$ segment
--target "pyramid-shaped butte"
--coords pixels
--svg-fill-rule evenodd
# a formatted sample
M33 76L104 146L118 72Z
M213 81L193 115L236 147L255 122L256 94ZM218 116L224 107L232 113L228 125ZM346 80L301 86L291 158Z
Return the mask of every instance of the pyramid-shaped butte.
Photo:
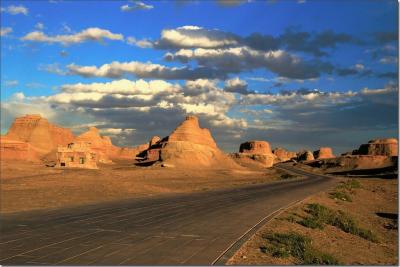
M52 124L48 122L48 120L44 118L39 115L27 115L25 116L16 118L8 132L5 138L8 140L13 140L27 143L31 145L39 154L45 154L57 148L58 145L66 145L74 140L74 136L69 129L60 127Z
M187 116L185 120L172 132L168 139L169 142L181 141L188 142L195 144L203 145L208 146L213 148L217 148L217 146L211 135L210 131L204 128L200 128L199 122L197 117L193 116Z
M239 167L218 148L209 130L207 129L200 128L198 118L194 116L187 116L185 120L167 137L152 145L146 154L153 159L162 161L166 165L170 164L176 167L218 167Z

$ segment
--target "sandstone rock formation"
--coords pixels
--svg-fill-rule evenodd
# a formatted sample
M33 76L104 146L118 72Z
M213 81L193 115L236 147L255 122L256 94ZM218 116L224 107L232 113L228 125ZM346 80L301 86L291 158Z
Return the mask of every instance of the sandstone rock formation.
M313 153L315 159L324 159L333 158L335 157L332 152L332 149L329 147L321 147L321 148Z
M272 167L276 158L276 157L272 152L269 143L265 141L252 140L241 144L239 149L239 153L235 153L230 156L239 161L247 161L250 159L260 163L266 167Z
M290 160L294 158L297 158L297 153L295 152L288 151L283 148L277 147L279 148L275 148L272 153L276 156L276 163L280 162L284 162Z
M0 141L0 154L1 160L22 160L27 161L38 162L39 160L39 155L38 155L36 150L28 143L11 139L4 136L1 136Z
M27 115L22 117L16 118L8 132L6 136L10 140L21 141L29 144L40 154L45 154L51 151L56 149L58 145L66 145L74 140L74 136L69 129L60 127L49 123L47 119L43 118L39 115Z
M126 147L120 147L113 145L110 137L106 136L101 136L98 129L95 127L90 127L88 131L76 137L75 142L85 142L90 144L91 149L97 153L98 157L98 161L102 163L112 163L112 159L129 159L133 160L136 156L138 154L148 148L148 144L139 145L139 146L130 148Z
M372 155L393 156L398 156L398 140L394 138L390 138L386 139L377 139L369 141L367 144L362 144L357 151L353 151L353 154L360 155Z
M150 139L149 143L149 147L153 146L154 145L160 141L161 141L161 138L158 136L154 136Z
M366 169L375 169L384 168L397 165L398 155L398 143L397 139L390 138L388 139L378 139L372 140L365 144L360 145L359 149L348 152L337 158L324 159L318 162L318 165L323 168L331 168L343 170Z
M312 152L310 151L302 151L304 152L299 152L297 158L300 161L310 161L314 160L314 156Z
M191 167L195 168L202 167L238 167L234 162L221 151L220 151L211 135L210 131L207 129L200 128L198 118L194 116L187 116L186 118L169 136L157 141L157 138L153 138L150 142L151 146L146 153L147 160L157 161L157 160L161 161L164 166L187 167Z
M254 140L252 141L248 141L244 143L241 144L239 149L239 153L261 154L271 154L272 152L269 143L265 141L258 141Z
M86 132L80 135L75 138L70 129L59 127L48 122L48 120L38 115L27 115L15 119L7 134L1 138L2 143L1 148L4 154L1 159L12 158L20 160L33 160L56 161L57 149L59 146L64 147L72 143L80 143L78 142L90 143L91 148L98 153L99 162L107 163L111 163L113 159L125 159L134 160L137 154L147 149L150 144L145 144L134 147L120 147L113 145L110 137L106 136L101 136L97 128L92 127Z

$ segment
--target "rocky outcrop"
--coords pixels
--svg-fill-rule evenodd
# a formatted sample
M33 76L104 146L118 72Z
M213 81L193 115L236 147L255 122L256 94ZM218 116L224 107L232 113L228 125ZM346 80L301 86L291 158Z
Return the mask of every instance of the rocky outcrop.
M149 143L149 147L150 147L156 144L160 141L161 141L161 138L158 136L154 136L150 139Z
M322 147L318 150L313 152L314 158L317 159L324 159L333 158L335 157L332 152L332 149L329 147Z
M208 167L212 168L215 167L219 168L228 167L239 167L218 148L209 130L208 129L200 128L198 118L194 116L187 116L185 120L167 137L166 137L161 140L154 138L150 141L151 146L146 152L146 159L150 161L161 161L163 166L188 167L193 168Z
M168 136L168 143L175 142L188 142L193 144L202 145L213 148L218 148L209 130L204 128L200 128L198 118L195 116L187 116L185 120Z
M284 162L292 159L297 158L297 153L295 152L288 151L283 148L277 147L279 148L275 148L272 152L276 157L275 162L276 160L276 163L280 162Z
M265 167L272 167L277 157L272 153L269 143L265 141L254 140L248 141L241 144L239 149L239 153L234 153L230 156L239 162L239 163L243 162L244 163L249 160L252 160L262 164Z
M259 154L272 154L272 152L269 143L265 141L258 141L254 140L252 141L248 141L241 144L239 149L239 153Z
M365 144L360 145L359 149L348 152L337 158L325 159L321 160L317 162L318 166L322 168L331 168L343 170L377 169L395 166L397 165L398 157L398 143L397 139L391 138L389 139L378 139L372 140Z
M314 160L314 156L312 152L310 151L301 151L303 152L299 152L297 156L298 161L310 161Z
M20 141L8 139L10 138L3 136L1 136L0 141L0 160L12 160L12 161L16 160L21 161L19 160L25 161L38 162L39 160L39 156L36 150L28 143Z
M101 136L98 129L95 127L90 127L89 130L76 137L75 142L80 143L86 143L89 145L90 149L94 151L97 155L98 157L98 161L101 163L112 163L111 156L111 155L115 153L114 150L111 140L109 137Z
M92 150L96 151L98 158L99 162L104 163L112 163L112 159L129 159L133 160L136 156L136 155L150 147L146 144L140 145L136 147L120 147L113 145L110 137L106 136L101 136L99 130L95 127L90 127L88 131L76 137L75 142L85 142L89 144Z
M39 115L27 115L15 119L6 136L10 140L21 141L30 144L37 152L37 153L42 155L56 149L60 145L64 146L73 141L74 137L70 129L60 127L52 124L48 122L48 120L44 118Z
M387 139L377 139L369 141L367 144L362 144L359 148L358 150L353 151L353 154L358 155L371 155L392 156L398 156L398 140L394 138L389 138Z

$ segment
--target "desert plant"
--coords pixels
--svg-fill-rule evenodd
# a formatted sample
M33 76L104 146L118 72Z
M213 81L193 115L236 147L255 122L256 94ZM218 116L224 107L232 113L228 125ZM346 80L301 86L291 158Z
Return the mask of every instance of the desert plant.
M338 199L343 201L352 202L352 200L350 196L350 195L343 191L335 191L330 193L330 198L334 199Z
M360 228L352 217L342 211L335 211L317 203L307 204L307 208L306 212L311 215L298 222L303 226L314 229L316 228L323 229L325 224L331 225L336 227L347 233L359 236L365 239L373 242L377 242L377 238L371 231L366 229Z
M351 179L344 182L342 182L336 187L339 189L345 189L350 191L350 190L354 189L361 188L361 185L359 181L355 179Z
M260 248L264 253L270 253L273 257L277 257L284 258L291 256L299 260L303 264L326 264L339 264L338 260L337 260L332 256L321 252L315 249L311 246L311 240L304 236L294 232L287 233L270 233L262 236L267 240L267 245Z

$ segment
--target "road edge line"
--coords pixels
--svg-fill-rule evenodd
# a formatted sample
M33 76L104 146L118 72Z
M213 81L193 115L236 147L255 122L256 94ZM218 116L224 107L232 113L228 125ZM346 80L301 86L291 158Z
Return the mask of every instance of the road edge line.
M233 242L229 245L229 247L222 252L211 264L212 265L225 265L225 264L234 254L240 247L234 251L230 251L234 246L240 244L241 247L245 242L249 240L250 236L246 238L244 238L246 235L255 234L256 231L268 222L282 213L289 208L303 201L307 198L310 196L308 196L304 198L299 200L294 201L283 207L266 216L249 229L243 234ZM231 255L227 258L226 257L229 251Z

